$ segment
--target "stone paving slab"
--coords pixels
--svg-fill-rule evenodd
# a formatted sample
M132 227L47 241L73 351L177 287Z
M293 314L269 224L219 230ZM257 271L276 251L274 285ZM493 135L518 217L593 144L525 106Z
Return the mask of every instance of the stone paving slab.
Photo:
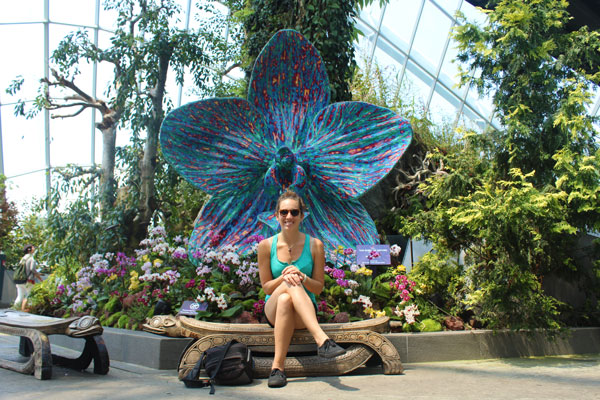
M255 380L252 384L238 387L217 387L216 395L210 397L207 389L188 389L179 381L175 370L159 370L112 360L109 374L105 376L94 375L90 369L80 372L57 367L51 380L43 381L0 368L0 400L16 400L125 399L196 399L205 397L212 399L308 399L390 399L394 398L423 399L600 399L600 354L584 355L510 359L419 363L406 363L404 375L387 376L380 373L380 368L363 368L352 374L338 377L290 378L287 386L279 389L268 388L266 379ZM18 338L0 334L0 351L17 350ZM61 355L72 356L76 352L53 345L53 350Z

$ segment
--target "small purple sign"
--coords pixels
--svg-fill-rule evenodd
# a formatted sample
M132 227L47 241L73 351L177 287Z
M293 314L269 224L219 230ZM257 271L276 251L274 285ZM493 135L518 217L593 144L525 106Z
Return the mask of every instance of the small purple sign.
M193 301L184 301L182 305L178 314L179 315L190 316L194 316L196 315L198 311L206 311L208 307L208 303L204 302L200 303Z
M357 245L356 253L357 259L357 264L372 265L390 265L390 245Z

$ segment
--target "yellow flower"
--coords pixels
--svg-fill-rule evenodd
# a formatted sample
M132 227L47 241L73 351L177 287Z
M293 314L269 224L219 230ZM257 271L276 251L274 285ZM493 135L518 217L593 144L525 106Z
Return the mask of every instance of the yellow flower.
M371 307L368 307L364 309L364 312L370 316L372 318L380 317L382 316L386 316L386 315L385 311L380 310L376 310Z
M402 273L406 271L406 267L403 265L398 265L396 268L396 273Z
M356 272L356 274L361 274L367 276L371 276L372 274L372 270L367 268L363 266L364 267L360 267Z
M107 279L108 281L112 281L116 279L117 279L117 275L113 273L113 274L110 275Z
M154 267L158 268L159 267L162 265L162 260L158 259L155 259L153 262Z
M139 276L138 272L134 270L130 272L130 284L129 289L130 291L134 291L138 288L140 284L139 280Z
M344 247L340 245L339 244L336 250L336 254L337 253L341 255L343 255L344 251Z
M150 261L150 259L148 255L146 255L148 254L144 255L141 257L141 261L146 262Z

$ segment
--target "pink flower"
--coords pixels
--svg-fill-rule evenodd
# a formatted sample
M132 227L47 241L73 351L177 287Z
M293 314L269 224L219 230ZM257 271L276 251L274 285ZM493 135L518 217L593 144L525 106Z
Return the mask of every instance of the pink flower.
M221 263L220 265L219 263L219 268L223 270L223 272L228 273L226 272L230 272L230 267L226 265Z
M259 301L254 303L253 306L253 312L254 316L257 316L263 313L264 309L265 301L263 300L259 300Z
M194 287L196 283L194 279L189 280L185 285L185 288L192 288Z

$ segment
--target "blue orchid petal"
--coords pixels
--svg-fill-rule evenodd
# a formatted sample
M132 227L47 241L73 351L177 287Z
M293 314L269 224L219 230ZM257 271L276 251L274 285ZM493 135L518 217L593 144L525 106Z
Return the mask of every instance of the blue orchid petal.
M375 224L362 204L355 199L341 200L333 196L327 196L322 193L315 195L314 191L318 189L310 186L309 191L313 191L306 196L306 200L310 215L304 219L302 225L305 232L322 240L329 251L340 245L349 248L356 248L358 244L370 245L379 243L379 238Z
M298 153L298 162L302 165L308 165L310 181L322 191L336 194L340 199L357 198L371 188L391 170L398 161L412 140L412 130L408 122L390 110L362 102L343 102L333 104L322 110L314 120L305 147Z
M241 192L236 196L226 196L222 197L214 196L204 205L196 220L193 232L188 243L190 252L203 249L209 246L214 235L222 235L221 239L217 241L217 247L229 246L240 246L241 251L247 250L243 243L245 239L252 235L261 234L265 235L269 232L257 216L268 213L272 214L275 207L275 201L272 197L267 195L262 190L258 192Z
M296 150L303 145L308 128L315 115L329 103L330 93L329 81L321 58L315 47L298 32L291 30L283 30L276 33L265 46L257 58L251 77L248 94L248 101L265 117L269 132L269 138L276 146L285 145Z
M277 220L273 210L269 211L268 211L261 213L258 217L259 221L265 225L270 231L268 235L269 236L270 236L278 232L280 228L279 223Z
M265 126L264 119L246 100L233 98L221 99L216 98L190 103L174 110L166 116L161 127L160 141L163 153L168 162L183 176L199 188L213 195L232 195L253 190L259 190L262 186L262 178L268 167L275 150L271 143L265 140Z

